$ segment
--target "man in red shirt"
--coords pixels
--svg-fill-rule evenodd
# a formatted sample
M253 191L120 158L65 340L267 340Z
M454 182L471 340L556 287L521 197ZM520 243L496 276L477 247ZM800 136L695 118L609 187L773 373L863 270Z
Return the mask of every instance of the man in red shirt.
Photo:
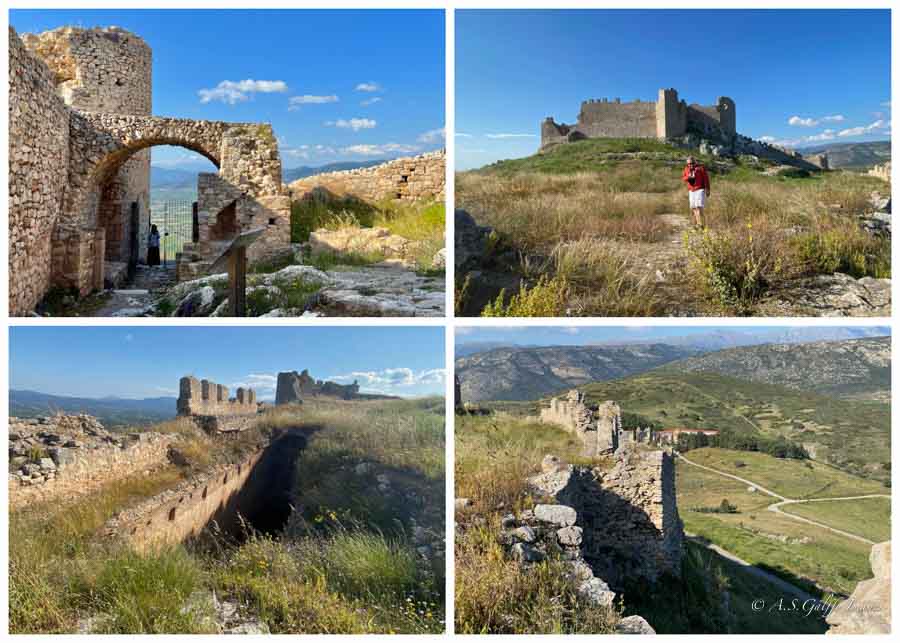
M710 193L710 179L704 166L696 161L693 156L689 156L685 167L683 171L682 179L687 185L689 193L689 203L695 221L695 225L699 227L703 227L703 210L705 206L705 202Z

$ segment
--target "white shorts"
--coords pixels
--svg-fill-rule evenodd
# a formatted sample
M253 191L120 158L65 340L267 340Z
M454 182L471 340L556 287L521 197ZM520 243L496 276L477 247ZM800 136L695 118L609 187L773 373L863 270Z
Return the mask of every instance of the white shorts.
M699 190L689 191L689 201L691 209L698 208L705 208L706 192L704 189Z

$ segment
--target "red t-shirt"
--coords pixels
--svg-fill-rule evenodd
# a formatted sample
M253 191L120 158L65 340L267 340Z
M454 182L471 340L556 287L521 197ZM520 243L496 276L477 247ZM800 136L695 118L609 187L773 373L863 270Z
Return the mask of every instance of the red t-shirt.
M706 190L710 190L710 183L708 175L704 166L697 164L694 169L694 176L695 180L693 185L689 183L688 179L689 179L690 170L688 166L685 166L683 173L682 179L687 185L689 191Z

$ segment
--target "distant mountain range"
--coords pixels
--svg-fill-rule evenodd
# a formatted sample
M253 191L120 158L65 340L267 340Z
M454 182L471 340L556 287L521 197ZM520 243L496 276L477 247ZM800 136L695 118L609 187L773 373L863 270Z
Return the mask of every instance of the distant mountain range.
M283 169L283 182L287 184L299 179L324 173L342 171L376 166L387 162L387 158L378 160L358 161L336 162L316 167L304 166Z
M531 400L587 383L626 377L695 354L693 349L658 343L642 345L616 346L560 346L525 348L515 347L502 347L456 359L456 373L460 378L463 402L495 400Z
M782 386L803 388L817 392L880 398L889 390L889 347L888 329L876 327L840 328L825 327L810 329L793 328L765 330L716 330L705 334L634 342L630 341L580 346L532 346L498 345L494 342L471 342L457 345L456 372L460 379L464 401L473 402L493 400L533 400L593 381L604 381L636 375L672 363L672 368L685 363L685 370L703 370L759 382L777 381ZM793 345L787 352L771 345ZM826 352L822 342L831 342Z
M780 328L753 330L747 329L725 330L713 330L700 334L642 340L628 339L613 341L591 343L590 346L603 346L657 344L663 344L694 349L700 351L710 351L736 347L772 343L790 344L823 341L829 341L882 336L889 334L889 330L884 327L820 327L818 328ZM528 348L537 346L530 344L519 344L512 341L482 340L457 342L455 358L460 358L502 347Z
M668 364L662 371L715 373L721 375L759 383L783 386L791 389L835 396L890 400L891 338L887 336L852 340L798 344L771 344L727 349L688 358Z
M95 416L107 427L126 426L140 426L164 421L173 418L176 414L176 397L160 397L140 399L108 398L88 398L53 395L34 391L10 389L9 394L9 415L24 418L50 415L59 411L67 413L85 413Z
M887 141L880 141L849 143L837 143L805 148L799 150L805 155L827 153L829 160L830 168L861 169L886 162L891 160L891 141Z

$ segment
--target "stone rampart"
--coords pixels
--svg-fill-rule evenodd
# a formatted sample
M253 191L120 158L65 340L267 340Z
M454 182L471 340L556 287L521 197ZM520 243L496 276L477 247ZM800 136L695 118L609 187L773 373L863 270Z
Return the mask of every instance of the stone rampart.
M152 498L129 510L106 525L106 533L111 536L117 536L137 551L142 552L169 545L180 543L199 534L215 516L222 514L234 501L235 497L244 489L263 455L264 450L258 450L238 464L220 466L197 479L191 479L172 489Z
M315 188L321 188L336 196L352 196L368 202L375 202L385 199L411 200L428 199L443 201L445 197L445 151L441 150L412 157L396 159L377 166L316 175L294 181L289 187L294 199L315 198Z
M184 376L180 381L177 408L178 415L192 417L200 427L209 433L221 433L241 431L250 427L258 410L255 390L238 387L234 398L229 397L229 388L206 379L200 380L192 376Z
M55 90L55 76L46 66L30 54L14 30L9 29L9 306L11 314L21 314L34 308L51 286L51 252L53 232L58 219L66 186L69 149L68 109Z
M173 436L151 432L115 434L106 431L97 419L86 415L59 415L31 419L9 418L9 450L11 469L9 476L9 503L13 509L41 502L66 500L91 492L107 484L167 465L169 448L174 440Z
M886 163L874 166L868 171L868 175L874 176L888 182L891 182L891 161L886 162Z
M663 451L626 448L617 452L613 466L607 470L597 467L565 465L550 455L545 460L560 463L550 468L545 465L543 473L529 480L529 484L538 494L551 498L557 503L573 507L579 516L575 524L582 529L581 553L596 575L614 588L621 589L628 580L641 579L653 582L665 573L680 575L684 533L677 507L674 466L671 455Z
M305 399L317 397L329 397L347 400L359 397L359 385L355 380L352 384L344 385L329 381L315 380L305 368L299 375L296 371L288 372L280 372L277 379L276 398L276 405L297 403L301 403Z
M576 435L581 439L584 445L583 454L589 458L615 451L619 445L619 437L622 430L621 411L618 405L610 401L604 403L595 410L585 404L585 396L574 388L564 398L560 397L551 399L550 406L540 410L540 421L544 423L555 424Z

